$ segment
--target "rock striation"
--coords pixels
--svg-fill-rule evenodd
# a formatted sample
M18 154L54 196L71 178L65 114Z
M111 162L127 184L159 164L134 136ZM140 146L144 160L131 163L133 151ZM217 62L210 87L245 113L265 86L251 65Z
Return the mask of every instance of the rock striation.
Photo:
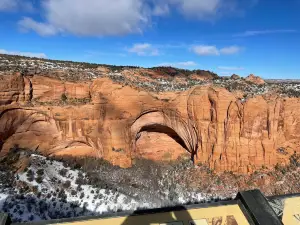
M242 99L236 94L225 89L211 84L196 86L184 91L162 93L147 91L141 88L117 83L106 77L93 79L89 81L75 82L64 81L39 75L24 76L20 73L0 75L0 156L7 154L12 147L17 146L34 150L46 155L70 155L75 157L86 156L101 157L116 165L123 167L130 167L134 162L134 158L141 157L162 161L178 160L182 158L191 158L196 164L202 163L217 171L231 171L239 173L250 173L262 167L271 168L278 164L286 164L294 153L300 153L300 98L279 97L278 95L259 95L246 99Z

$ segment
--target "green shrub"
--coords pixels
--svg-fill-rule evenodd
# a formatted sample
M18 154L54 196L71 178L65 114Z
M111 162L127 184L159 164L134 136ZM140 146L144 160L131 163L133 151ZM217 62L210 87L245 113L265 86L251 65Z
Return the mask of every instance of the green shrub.
M37 172L38 177L39 176L43 176L44 174L44 169L38 169Z
M37 178L36 176L36 182L40 184L41 182L42 184L43 178L42 176L38 176Z
M64 168L60 170L59 173L61 176L65 177L68 171L68 170Z
M67 97L65 93L64 92L61 96L61 100L64 102L66 102L68 98Z
M68 179L63 185L64 188L66 189L70 187L71 185L71 183Z

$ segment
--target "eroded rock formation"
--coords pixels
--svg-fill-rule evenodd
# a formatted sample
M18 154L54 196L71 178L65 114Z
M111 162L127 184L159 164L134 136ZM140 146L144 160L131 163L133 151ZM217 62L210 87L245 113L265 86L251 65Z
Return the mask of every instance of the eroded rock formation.
M266 83L265 82L262 78L261 78L258 76L256 76L252 74L251 74L244 79L246 80L255 84L261 85Z
M5 155L14 145L35 150L45 155L62 155L103 157L116 165L127 167L131 166L135 157L143 157L155 160L176 160L182 157L190 157L197 163L206 163L217 171L232 171L242 173L251 172L261 167L272 167L278 163L288 163L289 157L296 152L300 153L300 98L281 98L275 95L269 96L265 95L242 100L235 94L231 93L225 89L212 86L196 86L187 91L156 93L116 83L108 78L100 78L87 82L74 83L41 76L24 76L20 74L0 76L0 155Z

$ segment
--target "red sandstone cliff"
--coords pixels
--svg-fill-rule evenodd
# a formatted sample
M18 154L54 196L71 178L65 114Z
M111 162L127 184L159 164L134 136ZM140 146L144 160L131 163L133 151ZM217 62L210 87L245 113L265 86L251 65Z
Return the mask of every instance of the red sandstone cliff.
M236 96L225 89L212 86L197 86L189 90L180 92L167 92L160 94L115 83L108 78L95 79L90 82L73 83L40 76L23 76L18 74L11 76L0 76L0 155L6 154L14 145L35 150L47 155L67 155L80 156L87 155L105 158L114 164L126 167L130 166L134 157L144 157L156 160L175 160L181 157L191 157L197 162L207 163L217 171L232 171L244 173L249 172L261 167L272 167L278 163L287 163L291 155L295 152L300 153L300 98L288 98L258 96L242 101ZM87 104L76 104L82 102Z

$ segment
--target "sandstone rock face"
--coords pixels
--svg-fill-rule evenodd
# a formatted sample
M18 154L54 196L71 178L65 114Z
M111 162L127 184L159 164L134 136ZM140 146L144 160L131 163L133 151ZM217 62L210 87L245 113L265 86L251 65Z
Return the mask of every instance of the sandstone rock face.
M245 78L246 80L259 85L261 84L265 84L265 81L261 78L258 76L256 76L252 74L249 75L249 76Z
M23 76L19 73L11 75L0 76L0 105L5 105L13 103L21 103L33 101L34 102L40 102L44 103L57 101L61 101L63 93L67 98L74 99L87 99L91 98L90 93L90 87L91 83L87 82L76 83L66 82L42 76Z
M0 76L0 106L10 104L14 102L24 101L24 88L25 82L21 74L18 73L14 75Z
M33 101L46 102L56 101L60 101L62 99L62 95L65 94L68 98L81 99L86 98L90 98L89 89L89 83L76 83L64 82L51 78L44 77L40 76L33 76L35 77L29 78L29 79L33 87L32 98Z
M34 76L28 77L17 74L1 78L0 101L0 155L5 155L14 145L38 151L45 155L65 155L102 157L116 165L127 167L132 165L134 158L139 157L162 161L178 160L189 157L193 159L195 163L206 163L213 169L217 171L232 171L240 173L249 173L264 166L270 168L279 163L287 164L290 156L295 152L300 153L300 98L286 98L258 96L242 101L234 94L229 92L225 89L211 86L197 86L187 91L168 93L153 93L115 83L108 78L101 78L85 83L78 83L66 82L41 76ZM63 94L72 99L90 99L89 103L80 105L64 104L59 103Z

